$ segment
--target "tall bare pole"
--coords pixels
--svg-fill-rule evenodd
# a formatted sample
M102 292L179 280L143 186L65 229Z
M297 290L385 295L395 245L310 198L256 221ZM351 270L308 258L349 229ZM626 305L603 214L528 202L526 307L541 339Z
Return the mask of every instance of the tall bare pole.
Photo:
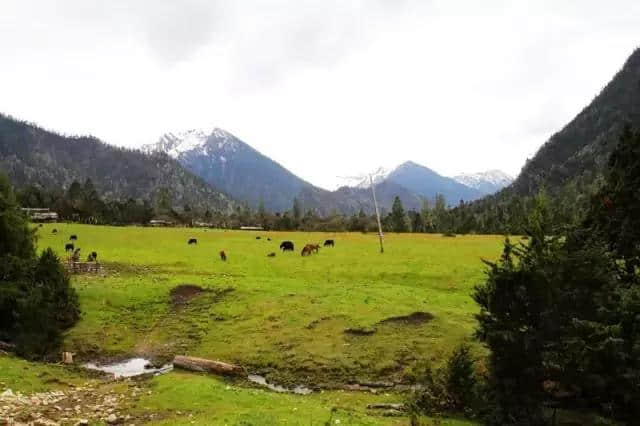
M380 251L381 254L384 253L383 242L383 236L380 217L377 201L375 193L374 183L371 174L369 174L370 185L371 187L373 198L375 210L377 221L379 233Z

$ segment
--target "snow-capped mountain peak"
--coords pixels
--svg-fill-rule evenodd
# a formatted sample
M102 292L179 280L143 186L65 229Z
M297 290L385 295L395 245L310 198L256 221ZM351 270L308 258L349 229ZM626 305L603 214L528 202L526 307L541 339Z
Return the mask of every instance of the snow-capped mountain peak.
M366 189L371 186L371 182L369 176L371 176L371 180L376 184L383 182L391 172L395 168L387 168L382 166L371 172L357 174L353 176L339 176L342 181L341 186L345 186L362 189Z
M453 177L453 179L465 185L479 190L486 194L494 193L507 186L513 182L513 178L507 174L499 170L493 170L484 172L465 174L461 174Z
M218 151L235 152L240 144L237 138L228 132L219 128L215 127L210 129L194 129L178 132L169 132L162 135L156 143L152 144L142 145L141 150L148 153L157 152L164 152L175 159L187 153L203 153L210 154Z

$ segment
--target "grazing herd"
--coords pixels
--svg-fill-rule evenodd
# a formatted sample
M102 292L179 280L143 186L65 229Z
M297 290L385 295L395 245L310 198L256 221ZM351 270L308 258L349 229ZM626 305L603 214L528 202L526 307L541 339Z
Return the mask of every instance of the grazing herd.
M306 244L303 248L301 252L301 256L306 256L310 255L314 253L319 254L320 244ZM293 252L295 249L294 243L291 241L282 241L279 247L283 253L289 251ZM332 239L328 239L324 241L324 247L334 247L336 242ZM221 261L227 261L227 255L224 250L219 252L219 256ZM188 245L197 245L197 238L189 238L187 242ZM267 257L276 257L276 253L274 252L267 253ZM260 236L256 236L255 239L260 240L263 238ZM265 240L271 241L270 236Z
M74 242L77 242L78 238L77 234L71 234L69 240L73 242L65 243L65 252L72 252L70 259L74 262L80 262L80 248L75 247ZM301 251L301 256L308 256L314 253L319 254L320 244L306 244ZM294 252L295 248L293 241L282 241L279 247L283 253L289 251ZM92 251L87 257L87 262L96 262L99 254L95 251ZM332 239L328 239L324 241L323 247L334 247L336 242ZM221 261L227 261L227 255L224 250L220 250L219 255ZM188 245L197 245L198 243L197 238L189 238L187 242ZM276 252L269 252L266 257L276 257ZM53 234L57 234L58 230L54 228L52 231ZM262 236L256 236L255 240L261 240ZM270 236L265 240L271 241Z
M80 254L81 248L76 248L73 242L65 243L64 249L67 253L71 252L70 260L74 262L80 262ZM98 254L96 251L92 251L87 257L86 262L97 262ZM69 238L70 241L76 241L77 243L78 238L76 234L72 234ZM58 231L55 227L52 231L52 234L57 234Z

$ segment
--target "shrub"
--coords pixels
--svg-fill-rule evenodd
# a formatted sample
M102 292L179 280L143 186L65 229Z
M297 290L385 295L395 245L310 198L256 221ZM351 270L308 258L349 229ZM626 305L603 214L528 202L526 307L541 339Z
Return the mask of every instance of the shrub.
M476 388L477 382L474 371L474 361L471 355L469 345L463 344L456 348L447 363L446 370L446 389L456 409L472 408L474 400L474 392Z
M470 416L476 416L478 411L484 405L481 399L483 394L479 390L481 384L474 371L474 362L468 345L462 344L454 350L444 367L435 370L431 368L429 364L423 364L414 370L413 374L419 387L411 396L407 404L411 413L415 415L419 414L438 415L448 412L456 412L463 411Z

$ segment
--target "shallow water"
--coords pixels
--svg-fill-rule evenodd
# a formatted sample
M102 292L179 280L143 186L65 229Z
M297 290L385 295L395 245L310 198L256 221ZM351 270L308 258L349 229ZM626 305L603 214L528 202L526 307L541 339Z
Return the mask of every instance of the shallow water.
M150 362L149 360L142 358L133 358L116 363L110 364L102 364L90 363L84 364L84 367L89 369L101 371L112 374L117 378L122 377L131 377L146 374L160 374L172 370L172 364L166 364L159 368L145 368Z
M249 374L247 378L252 382L266 387L274 391L284 393L293 393L303 395L309 395L313 391L305 386L299 385L291 389L278 385L272 384L267 382L265 377L260 375L253 374Z

